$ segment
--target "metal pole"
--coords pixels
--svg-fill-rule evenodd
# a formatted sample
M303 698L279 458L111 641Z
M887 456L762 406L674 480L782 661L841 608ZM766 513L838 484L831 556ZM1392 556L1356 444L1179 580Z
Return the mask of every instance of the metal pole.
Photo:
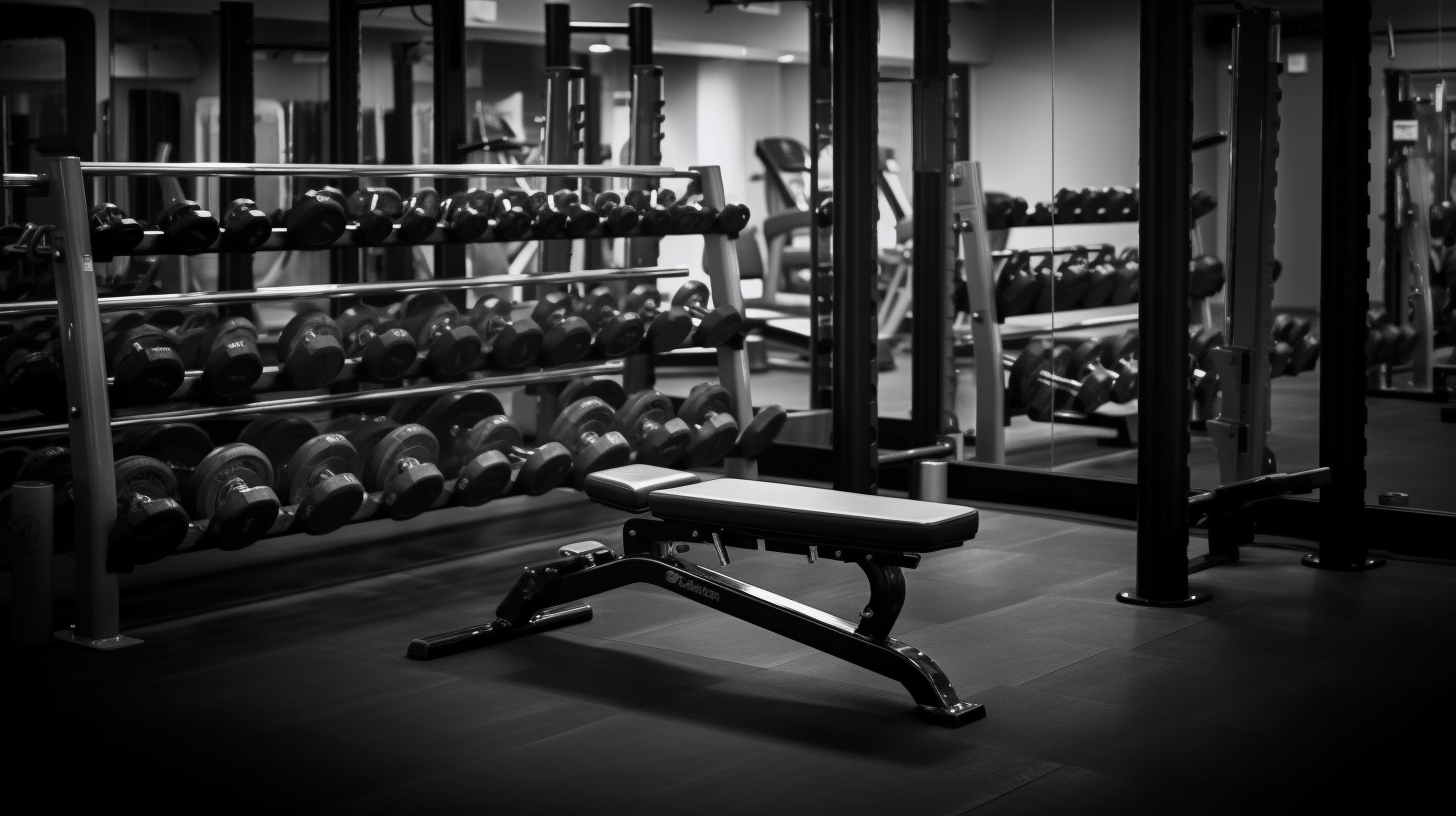
M705 235L704 267L709 276L713 302L719 305L729 305L742 312L744 308L738 259L733 239L725 235ZM719 378L734 400L734 417L742 428L746 428L753 418L754 408L750 387L748 356L741 338L736 343L717 349ZM727 204L719 166L695 167L701 174L704 204L720 210ZM757 461L735 457L726 460L725 467L729 476L735 478L756 479L758 475Z
M810 408L829 409L833 403L832 340L834 310L833 266L830 254L831 227L821 224L817 214L826 197L820 190L819 152L832 138L832 105L833 81L831 44L832 18L828 0L810 0L810 39L809 50L810 112L809 155L811 188L808 193L811 215L809 355L810 359Z
M833 257L835 266L834 296L832 440L836 455L835 489L872 494L877 491L878 446L876 285L877 277L877 210L876 177L878 169L877 75L878 11L876 4L846 0L833 0L833 128L835 136Z
M11 562L12 624L12 644L17 647L32 648L44 646L53 641L52 588L53 529L54 517L54 490L51 482L21 481L11 487L11 514L9 530L3 532L8 538Z
M99 649L112 649L141 642L119 634L119 594L116 574L107 569L108 535L116 514L116 497L103 338L86 214L86 192L78 157L47 157L39 160L40 170L50 179L46 194L33 198L35 221L54 225L52 243L58 254L53 263L68 400L69 438L72 457L75 518L76 621L73 629L56 633L60 639Z
M1119 601L1150 606L1184 606L1206 600L1205 593L1190 594L1187 577L1188 417L1187 372L1187 282L1185 274L1153 275L1141 282L1139 313L1142 383L1137 414L1142 436L1138 450L1137 588L1117 593ZM1146 269L1187 270L1190 260L1188 195L1191 182L1192 107L1191 102L1191 0L1141 0L1140 131L1140 187L1141 193L1140 254Z
M652 5L639 3L629 6L630 87L629 132L629 160L632 164L661 165L665 98L664 68L654 63L655 56L652 41ZM636 353L628 355L625 361L624 387L630 392L653 387L656 381L654 357L650 349L640 346ZM660 253L660 239L656 237L626 238L626 258L629 266L656 266ZM634 181L633 189L657 189L660 185L655 181ZM655 286L656 281L645 281L646 285Z
M434 72L435 162L442 164L458 164L461 156L460 148L466 143L465 30L465 3L454 0L432 0L432 13L434 54ZM435 247L435 278L462 278L466 276L465 247L457 244L446 244ZM466 189L464 179L441 178L436 180L436 188L443 198ZM451 296L456 307L463 309L465 304L463 292Z
M931 445L955 427L954 404L947 399L946 367L954 365L949 320L949 292L946 288L948 197L947 173L954 158L948 136L947 80L949 72L949 0L916 0L914 32L915 85L913 123L914 220L912 377L911 388L911 438L914 445Z
M249 2L221 2L219 14L220 41L219 108L219 159L230 162L250 162L256 160L254 128L254 65L252 57L253 23L253 4ZM243 290L254 288L252 254L224 253L218 257L218 289ZM221 202L210 202L215 214L220 216L229 202L241 198L255 199L255 182L252 178L220 179L219 186ZM222 316L248 317L251 310L245 304L221 309Z
M360 124L360 82L361 42L359 12L355 0L329 0L330 51L329 56L330 119L330 162L355 165L362 160ZM359 249L330 253L330 281L336 283L353 283L362 281ZM356 178L343 177L335 181L346 196L359 187ZM331 301L330 307L336 317L351 305L350 300Z
M1323 86L1323 188L1343 192L1322 198L1321 297L1322 334L1319 397L1320 465L1330 467L1331 481L1320 489L1319 553L1301 559L1308 566L1338 570L1373 569L1384 562L1368 556L1365 535L1365 445L1352 442L1365 439L1366 409L1363 333L1356 329L1363 326L1368 304L1366 248L1369 236L1368 149L1370 62L1371 0L1327 4L1323 32L1325 63ZM1387 244L1387 251L1399 248L1399 240ZM1387 276L1400 268L1387 265Z

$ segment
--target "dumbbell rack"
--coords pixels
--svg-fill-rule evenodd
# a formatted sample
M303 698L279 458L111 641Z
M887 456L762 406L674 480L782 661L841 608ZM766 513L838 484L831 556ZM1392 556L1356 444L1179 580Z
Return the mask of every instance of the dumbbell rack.
M57 313L68 400L68 423L0 429L0 441L68 434L72 454L77 606L74 627L56 633L57 639L97 649L115 649L140 642L120 633L118 569L110 563L108 537L116 515L112 429L166 422L182 422L301 410L390 403L404 399L427 398L459 390L536 385L542 393L543 410L555 410L554 397L563 382L580 376L620 374L625 366L620 360L435 384L315 396L289 397L224 406L211 406L113 416L109 403L101 311L311 298L351 297L371 294L427 292L687 275L683 266L428 281L290 286L238 291L98 298L87 215L86 176L247 176L468 178L511 175L520 168L500 165L311 165L212 163L142 164L80 161L76 156L42 158L38 174L4 174L4 188L31 188L30 211L37 222L52 225L49 245L31 249L45 253L53 265L57 300L0 304L0 318ZM726 204L719 167L696 166L685 169L655 166L588 167L573 165L533 166L532 174L545 177L686 178L699 182L704 204L721 210ZM704 263L715 303L743 309L737 258L729 234L705 234ZM721 382L731 394L740 428L753 419L747 356L741 343L717 349ZM205 520L195 520L181 552L207 549ZM725 464L730 475L755 479L758 467L754 461L730 458ZM149 231L136 253L168 252L161 233ZM263 250L288 247L287 230L276 228ZM293 514L284 512L268 535L289 533ZM365 501L354 521L372 518L378 500ZM439 226L425 243L446 243L450 240ZM346 234L333 245L337 248L356 247Z

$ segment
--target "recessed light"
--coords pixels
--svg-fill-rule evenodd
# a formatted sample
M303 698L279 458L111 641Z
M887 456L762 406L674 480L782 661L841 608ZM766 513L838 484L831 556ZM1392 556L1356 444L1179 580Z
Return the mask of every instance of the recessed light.
M609 53L613 51L613 48L604 40L596 42L588 46L589 51L593 53Z
M794 62L796 58L793 54L785 54L777 58L777 62L785 64Z

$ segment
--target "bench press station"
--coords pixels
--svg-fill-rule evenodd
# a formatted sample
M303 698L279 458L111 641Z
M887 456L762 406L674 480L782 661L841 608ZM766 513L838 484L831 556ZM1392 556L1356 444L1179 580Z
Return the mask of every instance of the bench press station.
M421 661L591 619L592 609L580 599L633 583L650 583L902 683L909 691L923 720L954 728L986 716L982 705L960 701L944 673L928 655L889 636L906 596L902 568L916 568L923 553L958 547L977 533L979 517L975 509L890 497L845 493L827 489L726 478L703 482L693 473L645 465L633 465L596 472L585 479L585 493L596 502L639 515L650 511L655 518L633 518L624 523L622 555L593 540L561 547L558 560L528 567L488 623L411 641L407 655ZM711 545L722 565L729 564L727 548L760 549L854 563L864 571L870 582L870 598L857 624L678 558L692 544Z

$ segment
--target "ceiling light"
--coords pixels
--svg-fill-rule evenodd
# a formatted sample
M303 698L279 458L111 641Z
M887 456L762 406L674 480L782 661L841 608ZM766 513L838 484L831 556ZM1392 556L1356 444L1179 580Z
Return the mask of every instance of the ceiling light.
M785 54L777 58L777 62L785 64L794 62L796 57L792 54Z
M613 48L603 39L588 45L589 51L593 53L609 53L613 51Z

